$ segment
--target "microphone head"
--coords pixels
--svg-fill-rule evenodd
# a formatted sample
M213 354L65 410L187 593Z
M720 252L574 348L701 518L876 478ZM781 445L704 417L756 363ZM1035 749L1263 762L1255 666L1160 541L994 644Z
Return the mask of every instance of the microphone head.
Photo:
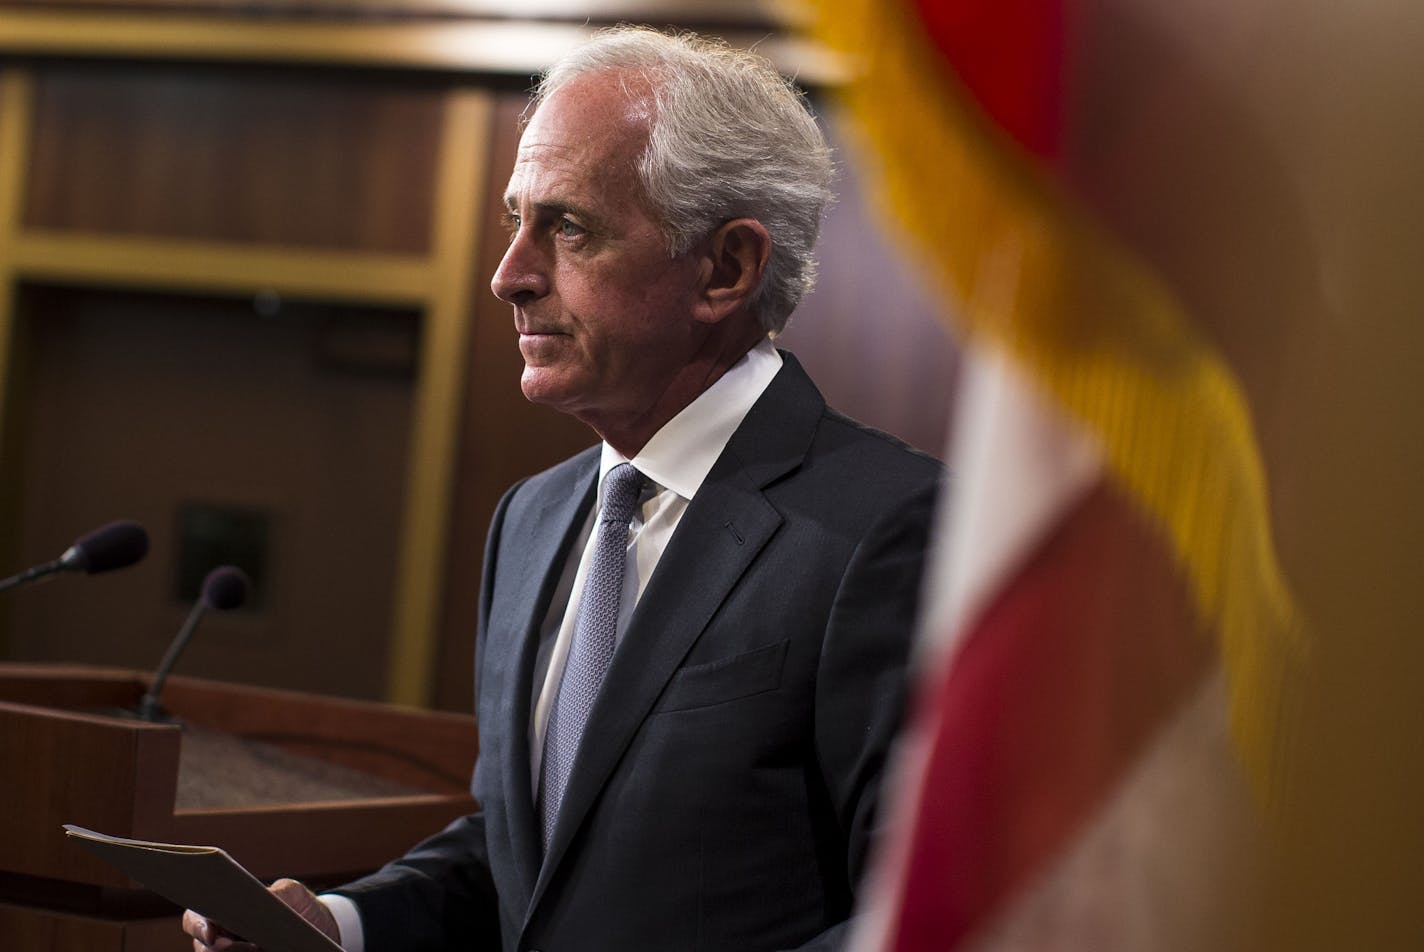
M149 545L148 535L142 525L130 520L119 520L108 524L81 537L61 556L62 567L92 574L125 567L136 563L146 555Z
M202 590L202 600L211 608L222 611L233 609L243 604L248 592L249 582L246 576L239 568L229 565L223 565L211 570L204 579Z

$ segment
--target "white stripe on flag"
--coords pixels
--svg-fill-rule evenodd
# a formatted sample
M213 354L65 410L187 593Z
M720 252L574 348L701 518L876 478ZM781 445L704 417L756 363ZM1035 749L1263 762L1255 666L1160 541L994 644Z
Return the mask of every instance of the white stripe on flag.
M937 515L936 540L928 571L918 647L918 676L922 688L928 678L940 677L963 632L1073 504L1098 481L1102 457L1093 441L1048 401L998 348L971 341L964 347L961 382L949 450L950 490ZM887 807L881 853L861 893L863 904L847 948L861 952L874 952L884 947L895 898L901 894L909 844L908 821L917 815L931 739L924 725L907 724L894 754L882 803Z
M996 347L977 344L965 349L961 388L948 458L951 480L948 505L939 507L936 552L932 559L921 631L922 660L931 661L922 651L943 649L960 635L1067 510L1100 478L1101 454L1090 436L1037 391L1036 386Z

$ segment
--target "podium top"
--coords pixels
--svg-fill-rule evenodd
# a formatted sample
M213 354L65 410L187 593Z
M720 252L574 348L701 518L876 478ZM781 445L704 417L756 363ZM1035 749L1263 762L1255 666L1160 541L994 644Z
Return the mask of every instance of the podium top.
M144 673L82 666L0 663L0 774L14 779L12 807L0 816L0 872L102 886L131 886L118 874L66 842L60 825L68 822L140 839L207 843L241 851L256 876L336 877L371 870L475 807L467 786L478 745L473 717L191 678L170 678L164 703L182 725L143 722L108 713L136 705L147 685Z

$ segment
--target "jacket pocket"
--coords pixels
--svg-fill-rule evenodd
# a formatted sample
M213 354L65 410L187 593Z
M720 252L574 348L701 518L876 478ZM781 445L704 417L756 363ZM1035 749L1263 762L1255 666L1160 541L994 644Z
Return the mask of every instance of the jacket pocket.
M669 682L653 713L663 713L710 706L774 690L779 686L789 641L783 641L730 657L687 667L677 671Z

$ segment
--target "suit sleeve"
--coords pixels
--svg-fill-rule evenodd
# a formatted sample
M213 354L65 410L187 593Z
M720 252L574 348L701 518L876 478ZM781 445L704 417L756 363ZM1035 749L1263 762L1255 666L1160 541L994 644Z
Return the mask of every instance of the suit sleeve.
M908 663L916 630L924 567L937 488L929 485L876 524L864 537L848 563L833 606L825 637L816 690L815 743L821 778L842 837L844 856L823 858L827 862L840 861L853 890L862 880L877 833L881 789L888 752L903 721L908 685ZM848 930L844 922L799 948L804 951L840 949Z
M471 950L499 949L498 919L494 889L484 851L483 818L477 813L459 819L375 873L333 891L354 901L360 911L365 947L370 950L401 949L410 952L439 952L451 947L452 940Z

